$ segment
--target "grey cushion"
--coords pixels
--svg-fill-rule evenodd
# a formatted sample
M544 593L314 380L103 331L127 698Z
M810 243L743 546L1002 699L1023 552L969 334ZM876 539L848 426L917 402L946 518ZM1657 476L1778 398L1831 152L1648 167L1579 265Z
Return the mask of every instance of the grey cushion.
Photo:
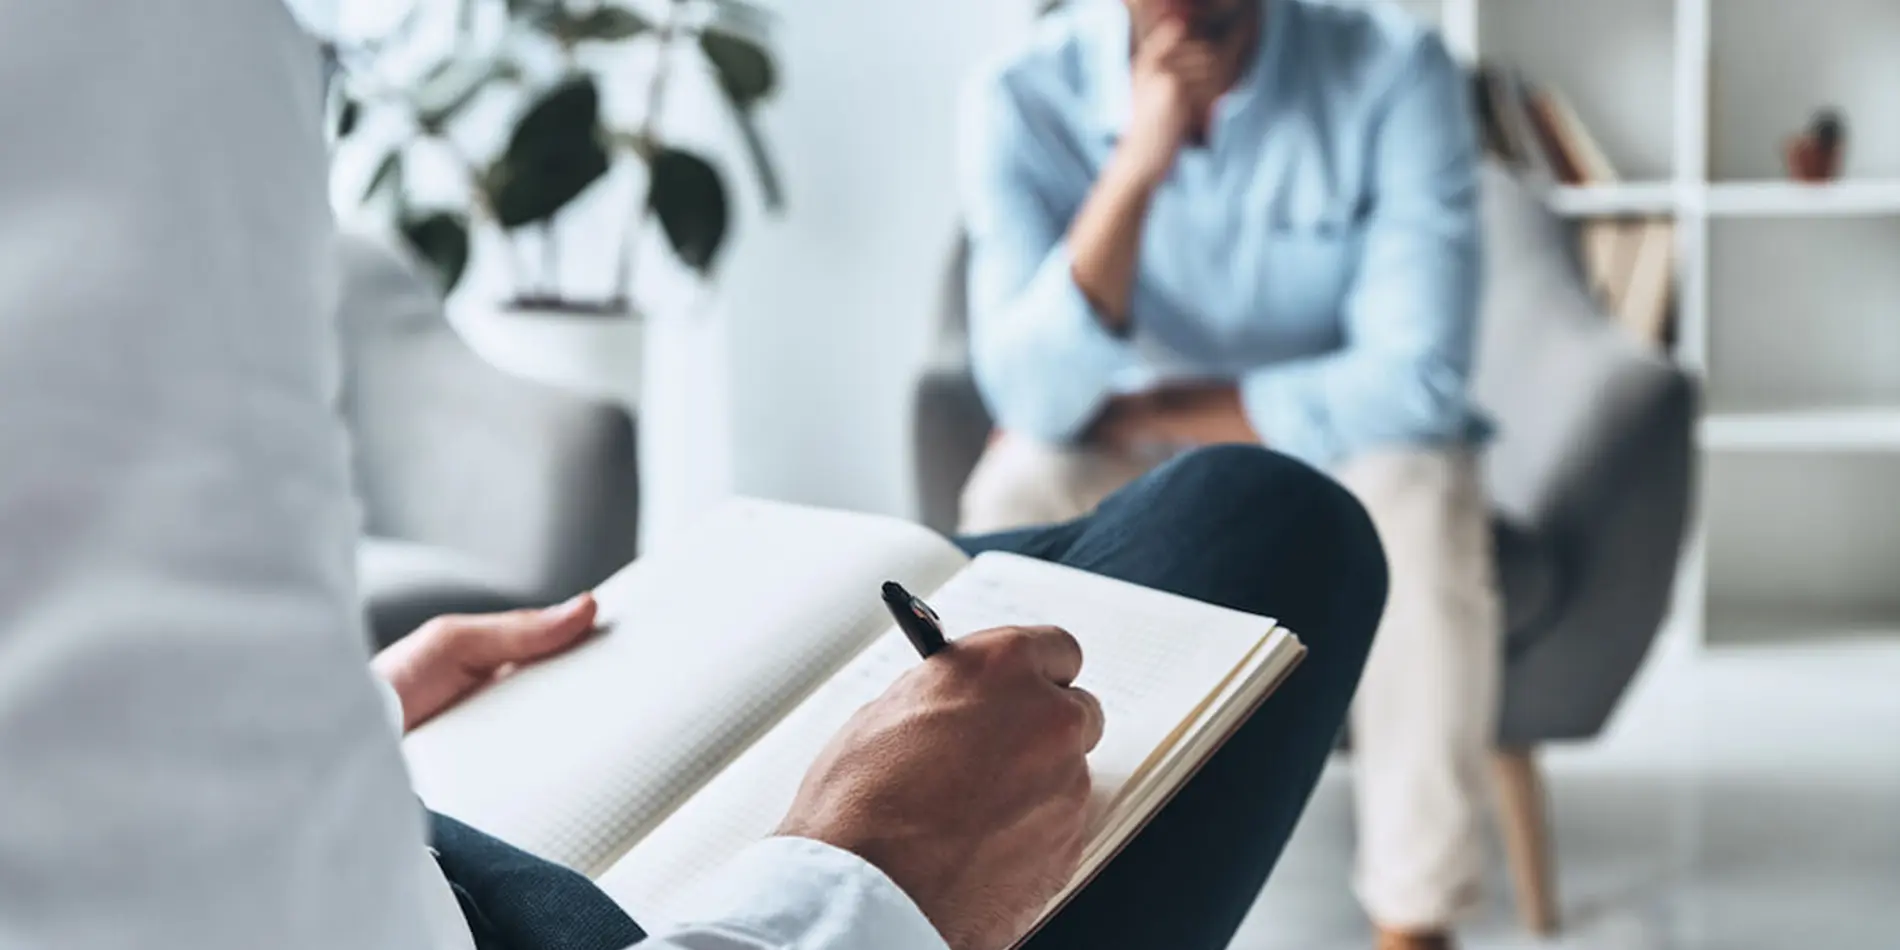
M1547 628L1560 609L1564 577L1557 549L1548 540L1500 518L1492 524L1498 586L1503 600L1509 651L1514 651L1535 641L1538 634Z
M532 592L512 588L503 571L469 556L441 547L384 538L364 538L358 543L357 562L360 594L366 606L370 632L377 649L401 638L435 616L457 613L486 613L532 605Z
M637 530L638 496L634 422L625 408L540 385L499 370L474 353L447 323L437 290L425 276L386 243L374 237L346 234L339 243L344 383L342 409L353 442L356 480L364 511L366 534L459 552L500 573L508 591L523 591L551 603L598 583L634 557Z

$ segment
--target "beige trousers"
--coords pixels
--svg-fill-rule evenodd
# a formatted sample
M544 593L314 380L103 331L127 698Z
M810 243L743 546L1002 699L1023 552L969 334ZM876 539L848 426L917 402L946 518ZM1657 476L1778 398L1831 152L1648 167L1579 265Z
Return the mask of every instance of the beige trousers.
M1355 888L1370 917L1384 927L1410 930L1445 926L1476 900L1482 872L1481 824L1487 792L1487 758L1494 727L1502 627L1485 494L1473 455L1466 450L1417 448L1383 451L1352 459L1332 473L1366 506L1385 546L1390 576L1389 601L1351 712L1359 837ZM962 495L962 532L979 533L1078 518L1115 490L1144 473L1151 463L1094 451L1058 449L1006 434L988 448Z

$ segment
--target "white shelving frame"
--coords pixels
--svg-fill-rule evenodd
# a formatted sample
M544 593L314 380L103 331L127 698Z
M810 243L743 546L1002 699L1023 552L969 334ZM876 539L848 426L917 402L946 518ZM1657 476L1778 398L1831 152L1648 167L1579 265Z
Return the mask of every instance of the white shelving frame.
M1813 222L1900 219L1899 153L1888 146L1868 177L1855 177L1851 161L1856 119L1876 137L1885 118L1865 106L1883 96L1900 105L1900 74L1878 60L1900 60L1900 18L1867 16L1879 0L1824 4L1738 0L1438 0L1404 0L1404 6L1436 19L1450 49L1466 62L1495 58L1514 63L1536 78L1544 64L1503 42L1492 48L1493 24L1512 19L1521 38L1526 16L1574 24L1581 8L1604 17L1670 12L1672 167L1666 174L1609 186L1554 189L1548 198L1554 210L1569 217L1670 216L1679 224L1677 360L1709 384L1708 409L1698 428L1707 494L1714 499L1698 517L1679 580L1678 615L1670 634L1701 643L1751 639L1752 632L1725 637L1710 624L1768 628L1804 612L1869 612L1854 593L1838 605L1825 593L1795 593L1796 604L1768 606L1775 623L1745 621L1755 610L1750 584L1777 571L1761 551L1723 549L1725 557L1711 558L1712 534L1760 547L1765 539L1752 520L1737 528L1735 519L1785 518L1790 536L1807 538L1825 574L1831 557L1873 588L1885 566L1861 564L1874 554L1892 558L1893 591L1900 592L1900 551L1885 546L1884 535L1900 535L1900 359L1893 366L1892 398L1831 403L1782 399L1734 407L1717 396L1754 384L1724 378L1714 342L1740 339L1725 334L1716 292L1738 278L1717 259L1732 228L1809 227ZM1715 124L1725 104L1715 99L1721 69L1770 69L1748 78L1803 76L1830 65L1833 77L1817 81L1817 96L1831 92L1863 103L1849 118L1850 177L1832 185L1808 185L1773 179L1719 177L1720 157L1765 172L1770 153L1716 155ZM1830 18L1818 34L1810 20L1784 24L1807 28L1803 50L1812 57L1819 34L1859 51L1858 71L1842 73L1838 63L1762 67L1760 42L1785 26L1766 17ZM1892 494L1861 499L1871 513L1865 537L1840 548L1820 526L1855 528L1836 499L1810 499L1786 474L1811 465L1821 483L1877 493L1887 471L1892 466ZM1900 630L1900 601L1869 592L1877 619L1856 624L1856 629ZM1588 60L1617 51L1580 49L1558 67L1616 69L1617 63ZM1753 118L1748 134L1792 118L1789 131L1802 120L1777 113ZM1762 491L1760 511L1736 500L1736 491ZM1794 582L1790 590L1834 591L1823 576L1810 583ZM1900 326L1900 296L1878 302ZM1891 42L1866 34L1867 29L1891 30ZM1899 224L1893 245L1895 269L1900 269ZM1737 576L1711 576L1726 562ZM1756 17L1739 26L1721 17ZM1759 327L1746 344L1762 346ZM1798 569L1802 551L1785 555Z

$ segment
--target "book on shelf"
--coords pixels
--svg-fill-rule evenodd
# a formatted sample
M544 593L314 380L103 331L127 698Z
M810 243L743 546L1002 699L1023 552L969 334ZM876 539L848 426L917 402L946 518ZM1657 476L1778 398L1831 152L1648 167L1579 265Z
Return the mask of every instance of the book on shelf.
M1621 179L1614 165L1567 98L1549 87L1532 91L1531 107L1542 129L1546 129L1555 140L1556 150L1563 155L1566 163L1574 169L1574 180L1568 183L1580 185L1617 184Z
M1670 329L1668 324L1673 300L1676 254L1676 224L1668 219L1651 219L1635 226L1637 246L1629 274L1615 313L1619 323L1638 338L1658 346L1666 342Z
M604 632L568 653L520 671L408 735L403 748L418 794L429 806L595 879L611 898L642 915L664 918L678 897L747 845L774 833L810 764L849 717L921 661L884 609L879 587L892 578L928 597L953 638L992 627L1051 623L1073 632L1086 656L1077 684L1096 694L1106 715L1106 732L1088 760L1094 784L1082 864L1044 918L1087 882L1146 824L1292 671L1306 651L1296 636L1271 620L1017 555L991 552L971 558L930 530L899 520L741 499L706 518L691 538L638 560L596 589Z
M1618 312L1622 306L1641 251L1644 222L1618 219L1592 219L1581 224L1578 237L1584 272L1592 291L1607 311Z
M1573 104L1558 90L1530 82L1515 68L1489 64L1480 68L1476 87L1482 98L1477 113L1488 150L1501 161L1536 179L1572 187L1612 186L1622 182L1621 174ZM1667 220L1624 220L1612 217L1593 217L1579 224L1578 247L1586 280L1606 311L1645 340L1659 344L1665 339L1675 263L1674 225Z

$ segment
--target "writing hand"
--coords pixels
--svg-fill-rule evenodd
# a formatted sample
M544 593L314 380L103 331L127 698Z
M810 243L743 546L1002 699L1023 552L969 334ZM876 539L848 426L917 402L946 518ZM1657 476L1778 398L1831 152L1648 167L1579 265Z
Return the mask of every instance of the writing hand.
M1090 781L1085 755L1102 737L1103 714L1094 696L1070 686L1081 667L1081 650L1069 633L1046 627L996 629L967 637L908 672L886 694L855 714L810 770L778 833L818 840L857 854L884 872L912 898L954 950L999 950L1020 937L1076 870L1083 845Z

